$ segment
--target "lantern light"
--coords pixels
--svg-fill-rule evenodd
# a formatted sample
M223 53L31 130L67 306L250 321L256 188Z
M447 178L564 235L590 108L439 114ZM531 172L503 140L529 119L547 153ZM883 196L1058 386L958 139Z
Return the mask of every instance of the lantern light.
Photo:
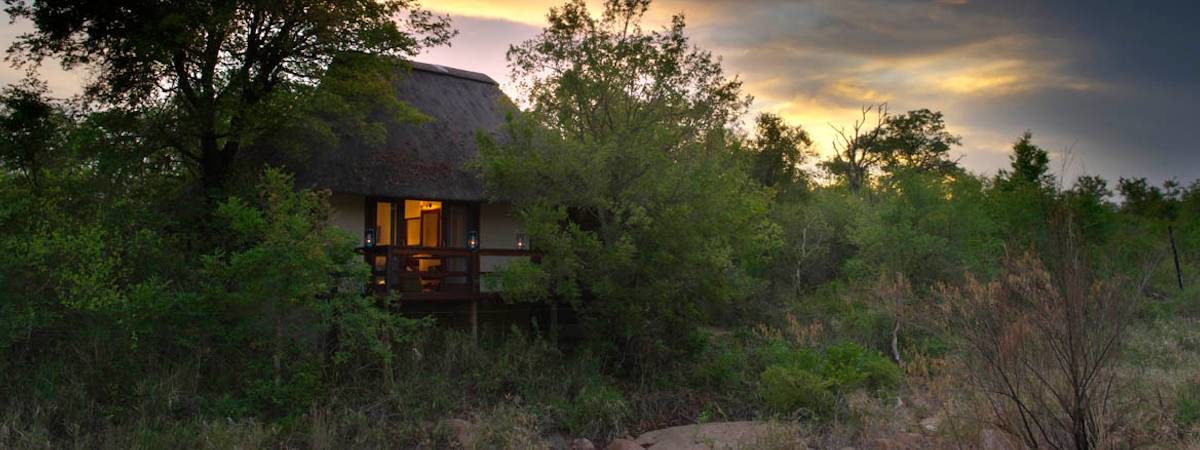
M473 230L467 232L467 240L466 244L468 249L473 251L478 250L480 243L479 232Z
M519 250L528 250L528 239L525 233L517 233L516 238L516 248Z
M375 246L376 240L376 231L374 227L369 227L365 230L364 239L364 247L371 248Z

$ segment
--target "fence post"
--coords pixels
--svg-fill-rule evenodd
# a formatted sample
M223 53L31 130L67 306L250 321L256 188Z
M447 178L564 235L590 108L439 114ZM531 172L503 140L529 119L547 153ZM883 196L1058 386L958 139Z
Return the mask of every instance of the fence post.
M1174 260L1174 263L1176 274L1178 288L1182 291L1184 288L1180 262L1173 231L1173 226L1168 226L1168 233Z

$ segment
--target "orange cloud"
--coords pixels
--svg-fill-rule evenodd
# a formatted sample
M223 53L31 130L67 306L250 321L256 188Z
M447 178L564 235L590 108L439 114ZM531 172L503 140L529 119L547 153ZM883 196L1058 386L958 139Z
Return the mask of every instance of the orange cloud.
M546 16L550 9L564 4L566 0L439 0L435 3L430 3L425 6L435 12L481 18L505 20L530 25L541 26L546 24ZM676 0L653 2L646 15L646 24L657 27L669 24L672 16L684 11L689 21L704 21L715 17L715 10L703 2L697 3ZM604 2L600 0L589 0L585 2L592 13L598 16L603 10Z

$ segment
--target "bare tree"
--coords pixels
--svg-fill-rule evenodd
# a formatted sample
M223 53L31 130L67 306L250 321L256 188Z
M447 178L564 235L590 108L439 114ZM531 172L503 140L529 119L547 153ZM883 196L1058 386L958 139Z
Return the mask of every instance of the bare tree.
M852 192L859 193L869 181L870 171L883 163L883 155L873 150L876 144L882 138L888 118L887 103L865 106L861 109L861 117L849 128L831 125L837 135L832 145L835 151L833 158L821 164L824 169L834 176L843 177ZM874 121L870 116L874 113Z

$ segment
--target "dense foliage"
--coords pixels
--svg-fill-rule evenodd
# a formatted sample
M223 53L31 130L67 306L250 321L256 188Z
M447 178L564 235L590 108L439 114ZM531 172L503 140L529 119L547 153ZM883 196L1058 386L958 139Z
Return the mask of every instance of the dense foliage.
M536 38L512 48L509 55L515 78L525 88L527 109L510 121L506 140L484 142L479 165L491 196L513 200L538 249L546 253L541 266L530 273L549 294L528 296L539 300L554 295L576 306L598 342L617 344L612 350L637 364L665 362L687 349L703 314L723 307L754 287L745 270L757 251L770 244L772 226L764 219L768 198L765 191L744 174L728 128L746 106L738 81L727 79L714 57L689 45L680 16L664 31L644 31L639 24L649 2L611 2L600 19L592 18L581 1L550 10L550 26Z
M445 43L454 34L446 18L432 15L413 0L365 0L290 2L227 1L205 2L179 1L82 3L78 2L6 0L6 12L15 19L30 19L36 30L21 36L9 51L20 63L36 65L46 58L57 58L67 69L86 65L95 70L96 78L86 87L91 97L107 104L135 108L157 108L169 116L157 125L169 128L163 143L180 162L193 167L207 188L219 188L233 169L235 159L263 133L291 122L297 96L302 97L324 74L334 58L351 53L411 57L425 47Z
M482 139L477 169L490 195L513 203L541 263L511 263L499 277L506 302L553 302L579 315L584 328L578 339L555 339L557 331L523 322L478 340L437 320L396 314L390 299L364 294L365 271L351 237L332 226L326 192L295 188L289 174L228 153L267 155L350 139L369 145L386 140L384 120L419 120L420 113L386 95L403 71L386 57L441 42L453 31L411 2L298 2L309 9L233 1L218 8L9 1L10 15L34 18L37 30L19 44L20 55L100 64L91 102L57 101L35 80L6 87L0 99L0 447L219 448L248 447L531 448L581 435L602 441L663 426L719 420L783 420L805 424L817 447L882 446L871 433L916 430L912 415L945 419L939 435L962 447L976 447L981 429L997 429L1031 445L1134 446L1148 442L1184 446L1200 429L1200 380L1195 379L1200 293L1200 184L1082 176L1068 186L1050 169L1050 156L1027 131L1013 143L1010 167L990 177L959 168L953 150L962 142L941 112L919 109L893 116L884 105L869 106L830 156L819 161L807 131L767 113L740 130L749 101L715 56L691 44L681 15L658 31L642 28L649 0L609 1L596 17L578 0L551 10L547 29L508 52L523 111L509 119L501 136ZM214 138L224 163L227 169L203 167ZM467 419L478 425L468 440L449 418ZM407 10L410 30L383 19ZM274 42L257 48L245 39Z

